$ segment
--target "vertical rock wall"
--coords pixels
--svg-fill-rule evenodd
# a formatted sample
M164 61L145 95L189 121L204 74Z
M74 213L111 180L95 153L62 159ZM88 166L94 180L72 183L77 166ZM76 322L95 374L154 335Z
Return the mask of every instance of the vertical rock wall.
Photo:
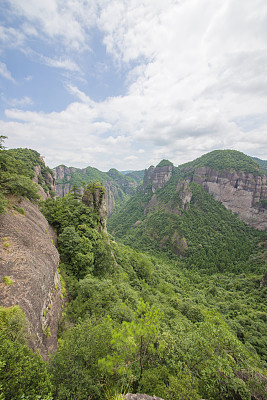
M10 201L24 211L24 215L10 207L6 214L0 215L0 305L4 307L19 305L29 320L30 346L35 350L39 350L45 360L49 353L57 348L57 338L58 324L62 314L63 298L58 271L59 256L55 246L56 236L53 230L39 210L37 206L24 199L20 202L10 199ZM8 285L4 283L4 277L8 276L12 283Z

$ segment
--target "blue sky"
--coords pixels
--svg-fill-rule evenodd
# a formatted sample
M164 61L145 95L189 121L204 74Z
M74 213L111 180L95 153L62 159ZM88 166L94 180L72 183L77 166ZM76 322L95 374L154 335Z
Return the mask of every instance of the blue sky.
M79 167L94 166L104 171L114 167L120 170L141 169L157 163L163 158L170 159L176 166L215 149L235 149L263 159L267 159L267 6L266 0L161 0L1 0L0 5L0 134L8 137L5 144L8 148L19 147L33 148L41 153L50 167L62 164Z

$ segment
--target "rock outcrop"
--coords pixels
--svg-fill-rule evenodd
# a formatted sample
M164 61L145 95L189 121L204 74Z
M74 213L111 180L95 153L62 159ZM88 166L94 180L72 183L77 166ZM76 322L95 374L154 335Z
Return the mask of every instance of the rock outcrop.
M143 184L144 189L145 189L151 185L151 188L153 193L158 189L164 187L165 184L169 181L173 174L174 168L172 165L168 165L164 166L159 166L155 167L150 165L149 169L145 170L145 172Z
M63 303L63 299L58 269L59 256L55 246L56 236L53 230L39 210L37 206L25 199L19 201L10 199L10 203L16 206L0 216L0 238L1 253L0 260L1 264L0 273L0 305L4 307L19 305L29 320L30 345L34 350L38 350L46 360L49 353L57 348L57 338L58 324L61 317ZM6 284L4 277L8 277L10 284Z
M202 167L195 170L192 179L192 181L199 184L218 201L220 201L225 207L233 212L238 214L241 219L249 225L260 230L267 230L267 195L266 176L255 176L252 174L248 174L241 172L231 171L227 170L223 171L219 171L206 167Z
M56 194L55 177L53 173L50 169L46 167L45 163L42 157L40 156L39 158L41 162L40 164L34 166L34 175L32 179L35 183L39 184L39 189L38 193L41 197L41 198L45 200L49 198L51 198L51 194Z
M116 203L120 202L126 195L133 194L138 184L134 179L126 177L116 170L112 169L106 173L103 173L94 168L88 167L89 168L80 169L72 167L58 166L53 170L56 181L55 187L57 196L62 197L70 193L73 187L73 181L75 181L75 176L79 176L77 192L83 197L87 184L97 180L96 175L101 174L101 179L99 178L106 190L106 196L107 216L109 217L112 213L115 207ZM85 185L83 187L80 183L84 181ZM91 172L93 176L90 176Z
M124 398L126 400L162 400L164 399L155 396L151 396L144 394L138 394L140 393L135 394L127 393Z
M99 217L99 222L100 230L105 232L107 231L106 226L107 212L107 208L106 195L105 187L97 183L95 184L91 184L85 191L82 198L82 202L87 206L93 210Z

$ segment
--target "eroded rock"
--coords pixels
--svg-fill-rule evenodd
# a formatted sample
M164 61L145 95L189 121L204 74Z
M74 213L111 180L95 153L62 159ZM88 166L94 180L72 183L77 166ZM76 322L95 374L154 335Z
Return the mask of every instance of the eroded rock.
M0 305L4 307L19 305L28 319L30 334L30 345L34 350L38 350L46 360L49 353L57 348L57 338L58 324L61 317L63 303L63 299L58 270L59 255L55 246L56 236L53 230L39 210L37 206L24 199L20 202L14 203L24 211L24 215L12 209L0 216L0 245L1 251L0 260L1 264L0 273ZM7 275L13 283L7 286L2 279Z

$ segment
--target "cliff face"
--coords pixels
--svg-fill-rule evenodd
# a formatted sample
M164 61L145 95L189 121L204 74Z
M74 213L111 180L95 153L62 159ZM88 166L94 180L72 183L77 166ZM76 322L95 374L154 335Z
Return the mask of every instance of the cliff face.
M13 209L0 216L1 257L0 284L0 304L4 307L19 305L24 312L29 321L30 339L30 344L34 351L38 349L44 358L48 358L48 353L57 348L57 333L59 320L61 316L63 304L63 299L58 272L59 255L54 245L56 238L55 233L39 210L37 206L24 199L20 202L10 199L11 203L24 211L24 215ZM4 277L9 277L11 285L4 282Z
M173 174L174 168L171 164L167 166L159 166L155 167L151 166L148 170L145 170L145 174L143 184L143 186L145 189L148 185L152 184L152 190L153 194L157 189L164 187L164 186L169 180L172 176Z
M199 184L218 201L219 201L228 209L238 214L241 219L249 225L260 230L267 230L267 195L266 176L255 176L252 174L247 174L242 172L230 171L226 170L220 172L207 167L202 167L195 170L193 176L192 181Z
M106 192L105 187L100 185L101 184L92 184L92 185L91 189L86 189L82 198L82 202L98 214L99 218L100 230L106 232L107 207L106 196Z
M92 173L96 173L102 174L99 179L103 184L106 190L106 198L107 216L109 217L112 213L115 207L116 203L122 200L123 196L133 194L137 185L136 181L127 179L126 177L114 169L111 170L107 173L102 173L94 168ZM57 196L62 197L66 195L71 191L73 186L72 181L74 174L77 172L79 176L83 175L81 181L83 181L89 183L88 178L90 178L90 169L88 168L81 169L70 167L62 166L58 166L53 170L55 177L55 188ZM84 195L85 188L81 186L78 189L79 194L82 196ZM94 182L98 179L97 174L94 178L90 179L90 182ZM61 179L65 182L60 183Z
M42 175L42 166L38 165L37 164L34 168L34 176L32 180L36 183L39 184L39 194L45 201L47 198L51 198L51 196L49 192L44 190L45 185L51 191L55 192L56 194L55 177L48 172L43 173Z

